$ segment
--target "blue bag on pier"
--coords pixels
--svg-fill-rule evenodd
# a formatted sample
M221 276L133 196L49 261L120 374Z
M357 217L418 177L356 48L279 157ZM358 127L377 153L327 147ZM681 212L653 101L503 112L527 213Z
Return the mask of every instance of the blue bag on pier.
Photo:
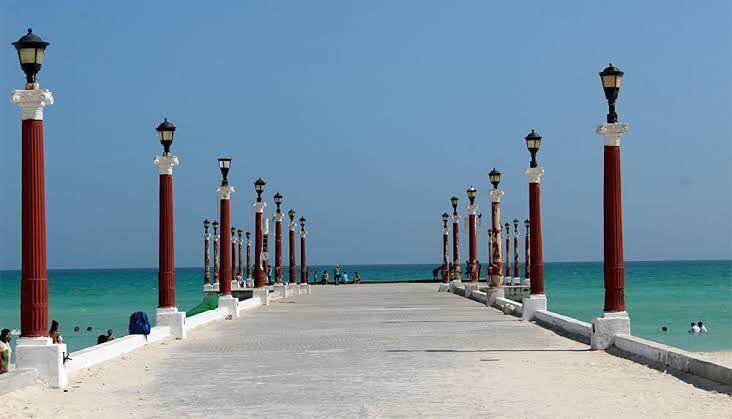
M139 311L134 313L130 316L129 325L129 334L141 334L146 336L150 334L151 326L146 313Z

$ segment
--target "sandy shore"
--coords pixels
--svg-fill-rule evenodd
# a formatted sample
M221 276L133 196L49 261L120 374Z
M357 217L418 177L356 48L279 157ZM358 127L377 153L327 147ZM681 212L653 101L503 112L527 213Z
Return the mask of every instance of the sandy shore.
M732 410L732 397L718 391L730 391L729 386L698 386L674 376L598 351L588 351L588 346L559 336L547 330L454 295L436 292L432 284L396 284L365 287L317 287L312 295L298 297L254 310L237 320L217 322L193 331L186 341L169 340L73 375L67 391L34 386L2 397L0 417L82 418L87 417L370 417L392 416L467 417L721 417ZM731 352L704 354L712 359L730 360Z

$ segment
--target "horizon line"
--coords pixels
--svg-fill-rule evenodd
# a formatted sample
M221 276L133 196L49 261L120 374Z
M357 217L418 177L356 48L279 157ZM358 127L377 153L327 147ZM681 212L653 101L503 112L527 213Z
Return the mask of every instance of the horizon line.
M669 259L655 259L651 260L626 260L625 262L635 263L662 262L732 262L732 259L677 259L673 260ZM158 267L152 266L149 267L139 266L137 267L87 267L65 268L48 268L48 270L114 270L137 269L158 269ZM426 265L433 265L434 263L349 263L351 264L338 263L342 266L403 266ZM544 264L571 263L603 263L603 260L577 260L575 261L554 261L544 262ZM177 266L176 269L203 269L199 266ZM0 269L0 272L20 272L20 269ZM313 264L307 266L335 266L336 263L328 264ZM283 267L289 265L282 265Z

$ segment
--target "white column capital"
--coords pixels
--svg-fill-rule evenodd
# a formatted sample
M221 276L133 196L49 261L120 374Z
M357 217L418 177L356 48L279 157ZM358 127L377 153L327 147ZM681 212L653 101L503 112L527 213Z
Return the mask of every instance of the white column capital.
M538 167L534 168L530 168L526 169L525 173L528 177L529 179L529 183L540 183L540 177L544 174L544 170L543 167Z
M268 235L269 233L269 218L265 218L263 224L263 229L262 234L264 235Z
M264 210L267 206L266 202L262 201L263 202L254 202L252 206L254 207L257 213L263 213Z
M159 169L159 174L172 175L173 167L179 164L179 160L177 156L169 155L163 155L161 156L156 156L153 162Z
M210 241L211 235L210 233L209 233L205 233L204 235L204 239L208 241L209 239Z
M453 224L459 224L460 220L460 216L458 215L454 215L453 214L452 219Z
M476 215L477 213L478 208L477 205L473 204L469 204L467 207L468 213L470 215Z
M614 146L619 147L621 138L625 133L629 132L629 124L625 123L604 123L598 125L596 129L596 134L604 137L604 146Z
M288 225L290 231L295 231L296 226L295 222L291 221Z
M447 228L442 228L442 234L444 235L448 235L449 231L449 229Z
M307 236L307 232L305 230L301 230L300 232L300 236L301 238L305 238Z
M273 217L274 221L278 223L281 223L284 215L281 213L275 213Z
M222 199L229 200L230 198L231 193L235 192L235 188L233 186L227 185L225 186L220 186L216 189L219 194L221 200Z
M489 193L489 197L490 197L492 202L499 203L504 194L504 191L496 189L492 189Z
M14 90L10 100L19 106L22 111L21 120L43 120L43 110L46 105L50 105L54 103L53 95L48 89L36 89L32 90Z

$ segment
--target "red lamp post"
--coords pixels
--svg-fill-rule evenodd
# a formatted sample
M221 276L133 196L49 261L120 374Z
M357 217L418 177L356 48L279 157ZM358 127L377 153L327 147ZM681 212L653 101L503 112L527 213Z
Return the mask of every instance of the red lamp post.
M477 255L477 218L476 220L477 212L477 207L475 204L475 200L477 193L476 189L472 186L470 186L467 191L469 202L468 208L469 218L468 217L469 225L469 258L470 268L469 273L471 282L478 282Z
M26 75L25 90L14 90L11 100L21 108L22 142L22 242L21 289L21 338L48 337L48 289L46 261L45 183L44 166L43 108L54 103L50 90L40 89L35 76L41 68L46 47L50 44L35 35L29 28L28 33L12 44L16 48L22 69Z
M220 226L222 234L220 235L219 274L219 294L226 296L231 296L231 272L232 268L231 263L231 242L229 232L231 227L230 222L230 201L231 195L235 190L233 186L229 185L227 176L230 168L231 158L218 158L219 166L222 176L221 184L217 189L220 200Z
M502 287L503 283L503 278L502 274L503 266L502 237L501 230L500 201L505 192L498 189L501 178L501 173L494 168L489 174L489 178L494 188L488 193L491 199L492 231L493 248L492 253L492 268L493 274L491 277L491 286L496 287Z
M212 223L213 231L213 245L214 265L213 269L214 277L214 284L219 284L219 262L220 258L219 253L219 242L218 225L218 221L214 220Z
M458 198L454 196L451 199L451 204L453 208L453 214L452 219L453 223L453 252L452 275L452 279L457 281L461 281L461 264L459 256L459 224L460 218L457 212Z
M443 255L442 278L442 283L449 283L449 274L450 270L449 263L449 230L447 226L449 216L445 211L442 215L443 226L442 231L442 251Z
M307 275L306 252L306 239L307 233L305 229L305 225L306 219L302 217L299 219L300 229L300 241L301 251L300 253L301 257L300 264L301 262L300 271L300 284L307 284Z
M506 222L504 226L505 228L506 239L505 254L505 260L506 258L504 281L511 285L511 272L510 249L510 224Z
M601 124L596 128L596 133L604 137L603 217L604 231L604 283L605 293L603 315L592 320L591 349L604 349L613 344L615 334L630 334L630 320L626 310L624 295L624 263L623 248L620 149L620 141L622 136L629 131L628 123L619 123L615 106L624 73L611 64L599 74L609 109L607 116L607 123Z
M289 272L288 283L293 284L297 283L296 276L295 236L296 225L294 219L296 213L292 208L288 212L288 217L291 219L288 225L289 233Z
M264 271L262 254L263 252L263 212L266 207L266 203L262 201L261 196L262 193L266 184L260 177L254 183L257 196L256 202L252 205L255 207L255 238L254 261L254 288L260 288L264 287Z
M236 229L233 225L230 230L231 230L231 274L230 281L233 288L233 284L237 282L236 280L237 258L236 260L237 248L237 244Z
M210 285L210 253L209 248L210 234L208 230L210 223L208 219L205 219L203 223L204 227L204 285Z
M154 163L159 169L159 267L158 278L159 308L170 308L175 307L174 233L173 213L172 171L174 166L179 165L178 158L170 153L170 147L172 143L176 127L166 119L156 128L160 141L164 148L163 155L155 157Z
M526 229L525 240L525 267L524 265L525 274L524 276L525 280L530 281L530 222L527 218L524 223Z
M540 178L545 170L537 165L536 155L540 147L542 138L533 129L525 138L528 149L531 154L530 166L525 172L529 179L529 221L532 231L532 235L530 243L530 296L523 300L523 310L522 314L524 318L530 320L534 318L534 313L539 310L547 310L547 301L544 291L543 258L540 201Z
M241 277L243 277L243 240L242 236L243 230L238 228L237 233L238 256L237 281Z
M276 206L276 212L274 216L275 226L275 276L277 284L283 284L282 261L282 223L283 215L281 211L282 196L279 192L274 195L274 202Z

